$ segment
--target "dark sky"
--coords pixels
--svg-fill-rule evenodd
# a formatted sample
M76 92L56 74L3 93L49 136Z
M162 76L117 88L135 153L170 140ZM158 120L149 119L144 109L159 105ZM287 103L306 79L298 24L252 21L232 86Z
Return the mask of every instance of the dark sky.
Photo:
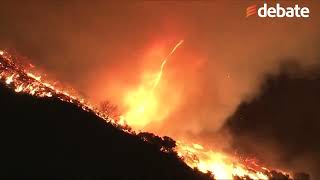
M310 18L306 19L262 19L254 17L245 18L245 9L250 5L263 2L250 0L234 1L124 1L117 2L112 1L21 1L3 0L0 6L0 47L14 49L21 54L29 58L39 68L56 79L73 87L95 103L108 99L121 106L121 100L127 89L138 84L141 76L146 70L155 69L161 62L160 56L156 58L146 58L155 47L160 49L161 55L165 55L174 44L182 38L185 42L167 66L164 81L169 87L170 93L166 92L170 99L178 98L179 103L174 103L173 109L167 101L168 113L161 123L149 127L150 130L180 138L193 138L204 143L225 147L229 147L234 138L221 139L217 133L242 102L248 102L265 90L261 86L265 81L265 74L278 74L280 65L287 61L296 62L305 71L318 64L319 60L320 28L320 5L318 0L298 1L300 5L306 5L311 9ZM293 5L293 1L280 2L284 5ZM260 119L253 122L259 124ZM288 118L280 121L290 121Z

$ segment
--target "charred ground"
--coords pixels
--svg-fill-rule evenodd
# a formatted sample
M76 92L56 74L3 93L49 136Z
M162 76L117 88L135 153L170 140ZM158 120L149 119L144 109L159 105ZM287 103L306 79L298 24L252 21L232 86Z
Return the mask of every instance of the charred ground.
M1 123L0 127L1 147L0 163L1 167L0 179L6 179L10 178L27 179L111 179L195 179L207 179L210 177L197 171L191 169L180 160L174 152L165 153L160 151L160 144L164 142L161 138L148 134L142 134L138 136L128 134L109 124L99 118L92 113L87 112L72 104L64 102L56 98L38 98L23 94L17 94L3 85L0 85L0 95L1 99L0 103ZM142 140L141 136L146 136L154 139L153 143L148 143ZM165 142L175 143L167 139ZM175 145L169 143L168 147Z

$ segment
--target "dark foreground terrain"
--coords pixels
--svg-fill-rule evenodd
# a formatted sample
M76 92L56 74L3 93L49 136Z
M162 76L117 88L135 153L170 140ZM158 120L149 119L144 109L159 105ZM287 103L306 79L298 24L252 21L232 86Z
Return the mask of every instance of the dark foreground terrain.
M0 179L137 179L141 180L146 179L157 179L161 180L172 179L183 180L204 179L208 179L208 176L191 169L187 166L173 153L164 153L160 151L158 146L143 141L137 136L125 133L100 119L93 114L86 112L72 104L63 102L54 98L37 98L17 93L0 84L0 124L0 140L1 144L0 157Z
M0 83L0 179L124 179L155 180L196 180L209 179L211 175L201 173L186 166L172 150L175 143L171 138L161 138L148 133L142 133L138 135L128 134L99 118L93 113L87 112L73 104L67 103L55 98L38 98L23 94L18 94ZM236 112L230 118L226 126L237 139L234 144L235 148L247 154L252 154L265 162L283 162L282 166L292 167L298 171L312 172L313 177L318 177L319 153L318 132L320 128L319 121L319 114L320 98L319 93L320 87L319 68L309 74L301 74L296 72L292 74L284 69L280 75L268 77L261 95L249 102L241 104ZM286 180L291 179L279 173L275 172L270 174L270 180ZM294 176L294 180L309 180L310 176L305 173L299 173ZM168 153L161 152L159 148L165 148ZM144 137L148 142L142 141Z

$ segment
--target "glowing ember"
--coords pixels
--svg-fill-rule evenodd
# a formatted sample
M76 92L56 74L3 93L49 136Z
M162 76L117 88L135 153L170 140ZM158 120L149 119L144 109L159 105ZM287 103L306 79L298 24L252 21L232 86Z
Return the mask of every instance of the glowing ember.
M5 84L9 84L8 85L13 82L13 79L15 74L10 75L12 76L7 77L5 82L7 83Z
M14 62L14 58L8 53L4 51L0 51L0 80L9 87L18 93L24 93L39 97L49 97L59 98L60 100L72 103L82 108L83 110L95 113L98 116L129 133L135 133L124 128L127 122L134 125L139 125L143 126L150 121L148 120L159 112L158 97L156 93L156 89L160 82L165 65L168 59L183 42L184 41L180 41L163 61L161 65L160 70L157 74L151 86L143 85L131 94L131 96L127 97L127 102L130 106L129 111L122 116L120 116L118 120L111 119L78 95L64 89L56 87L48 81L44 80L41 76L34 75L37 74L27 70ZM201 171L206 173L208 171L212 172L216 179L232 179L236 176L243 178L248 177L252 179L268 179L272 176L269 169L259 165L253 160L243 160L237 157L220 152L215 152L211 150L208 150L199 144L189 144L178 141L175 150L180 158L188 165L193 168L197 168Z

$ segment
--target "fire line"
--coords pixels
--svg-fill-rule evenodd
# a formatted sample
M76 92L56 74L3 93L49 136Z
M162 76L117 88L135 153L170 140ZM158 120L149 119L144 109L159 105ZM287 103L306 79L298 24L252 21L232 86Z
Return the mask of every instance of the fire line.
M80 96L62 88L59 88L45 79L43 76L39 76L15 62L16 57L5 51L0 51L0 81L8 87L12 89L17 93L23 93L38 97L55 98L74 104L86 111L94 113L99 117L128 133L134 134L136 133L125 128L127 124L123 124L107 116L97 108ZM244 178L248 177L252 179L268 179L272 177L271 170L265 167L260 165L254 160L243 159L239 157L207 149L203 146L199 144L182 142L183 141L177 141L175 150L180 158L189 166L192 168L196 168L205 173L209 171L213 173L216 179L232 179L236 176ZM154 84L153 87L157 87L161 78L164 67L168 59L183 42L184 41L180 41L163 61L161 67ZM283 171L277 170L278 173Z

